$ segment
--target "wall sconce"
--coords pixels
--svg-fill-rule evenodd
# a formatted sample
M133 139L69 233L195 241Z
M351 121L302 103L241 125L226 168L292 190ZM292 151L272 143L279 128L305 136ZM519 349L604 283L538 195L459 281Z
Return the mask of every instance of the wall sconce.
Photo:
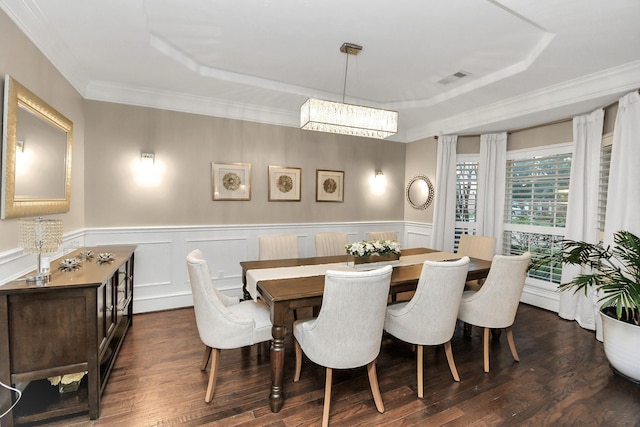
M156 187L160 185L164 172L164 163L160 160L156 162L155 155L153 152L141 152L139 160L134 158L132 161L131 167L134 174L134 178L137 184L143 187Z
M370 180L371 192L376 195L383 194L386 186L386 179L382 171L378 169L376 169L374 174Z
M25 253L34 254L38 254L36 275L26 277L27 282L35 282L39 286L44 286L49 278L49 271L48 266L43 266L41 257L43 253L52 253L57 251L62 242L62 220L58 219L50 219L46 220L41 217L34 219L19 219L18 224L18 243L23 249Z
M25 140L17 140L16 143L15 170L15 177L21 177L28 178L28 174L30 170L33 166L33 161L32 154L29 149L25 149ZM24 182L30 182L28 181L21 181Z
M154 153L145 152L141 152L140 158L140 162L143 164L148 165L153 165L155 162L155 157Z

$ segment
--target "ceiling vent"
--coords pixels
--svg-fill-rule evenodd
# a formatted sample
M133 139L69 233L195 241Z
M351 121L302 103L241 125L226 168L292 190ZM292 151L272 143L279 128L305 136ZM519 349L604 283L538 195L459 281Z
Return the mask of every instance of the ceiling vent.
M471 73L464 71L461 70L457 72L438 81L437 83L444 85L446 85L457 81L471 74Z

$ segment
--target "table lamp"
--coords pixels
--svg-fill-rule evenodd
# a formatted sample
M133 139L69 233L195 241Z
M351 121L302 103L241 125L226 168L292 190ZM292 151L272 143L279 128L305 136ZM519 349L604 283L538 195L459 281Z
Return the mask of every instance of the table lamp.
M40 217L36 219L20 219L18 222L18 242L19 246L23 247L25 253L34 254L38 254L38 258L36 274L26 278L27 282L36 282L44 285L48 279L49 275L48 269L43 270L41 260L42 253L53 253L57 251L62 242L62 220L58 219L44 219Z

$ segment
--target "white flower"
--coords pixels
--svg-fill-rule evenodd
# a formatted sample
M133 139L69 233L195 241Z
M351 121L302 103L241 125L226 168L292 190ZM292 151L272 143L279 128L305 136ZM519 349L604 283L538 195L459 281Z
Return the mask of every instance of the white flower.
M400 255L400 250L398 242L386 240L387 241L366 241L350 243L345 246L347 254L355 256L366 256L374 254L387 254L392 253Z

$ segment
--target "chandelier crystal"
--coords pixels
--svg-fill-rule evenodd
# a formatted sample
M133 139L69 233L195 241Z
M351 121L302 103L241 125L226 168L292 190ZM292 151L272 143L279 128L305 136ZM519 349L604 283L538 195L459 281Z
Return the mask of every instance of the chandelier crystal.
M27 281L33 281L38 282L38 285L44 285L47 280L47 272L43 271L41 258L42 254L52 253L57 251L62 242L63 223L61 219L44 219L40 217L36 219L19 219L18 224L18 245L23 248L24 253L33 254L38 254L36 275L27 277Z
M382 139L397 133L398 112L344 103L349 55L357 55L362 50L362 46L350 43L344 43L339 50L347 55L346 61L342 103L318 99L310 98L301 106L300 125L301 129L334 133Z

